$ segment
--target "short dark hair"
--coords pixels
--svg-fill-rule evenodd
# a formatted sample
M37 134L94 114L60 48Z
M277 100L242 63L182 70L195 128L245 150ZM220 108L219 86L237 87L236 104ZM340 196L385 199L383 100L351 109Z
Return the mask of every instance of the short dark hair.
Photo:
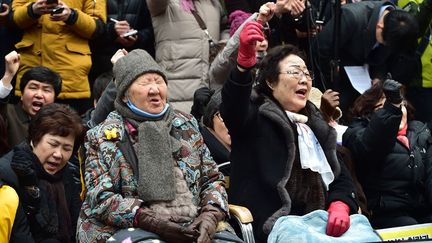
M277 46L269 50L266 55L260 63L258 67L258 72L256 80L257 85L255 87L258 94L264 94L272 98L272 91L268 85L267 82L271 84L277 84L280 71L279 63L285 58L290 55L296 55L305 60L305 56L303 52L299 50L296 46L288 44L284 45Z
M31 68L25 72L21 78L20 85L20 89L21 93L23 93L25 87L30 80L36 80L36 81L52 85L55 93L56 98L59 94L61 90L62 82L61 76L56 72L46 67L42 66L39 66Z
M382 37L386 46L388 46L393 49L412 49L416 47L419 29L418 23L415 18L409 13L403 10L391 10L384 18L384 24L382 32Z
M93 86L92 95L93 97L96 101L99 100L103 93L105 89L109 83L114 78L112 70L99 75L95 80Z
M29 125L28 135L28 140L32 142L35 146L39 143L43 136L47 134L56 135L64 137L68 136L72 134L75 138L74 147L74 152L79 147L82 141L84 133L84 128L82 124L80 116L72 109L68 105L53 103L51 104L44 105L31 121Z

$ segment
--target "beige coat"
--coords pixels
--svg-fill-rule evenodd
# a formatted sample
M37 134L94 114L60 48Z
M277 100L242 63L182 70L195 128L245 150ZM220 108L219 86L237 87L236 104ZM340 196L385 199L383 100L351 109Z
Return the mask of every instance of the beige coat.
M156 50L156 60L159 65L166 69L168 78L169 99L174 108L189 113L192 105L193 95L196 89L203 86L208 86L209 54L209 43L206 35L201 28L192 14L182 9L180 5L180 0L146 0L152 17L152 21L155 34ZM228 34L221 34L221 24L223 21L223 13L222 8L218 0L200 0L194 2L198 13L204 21L212 38L217 41L228 38Z

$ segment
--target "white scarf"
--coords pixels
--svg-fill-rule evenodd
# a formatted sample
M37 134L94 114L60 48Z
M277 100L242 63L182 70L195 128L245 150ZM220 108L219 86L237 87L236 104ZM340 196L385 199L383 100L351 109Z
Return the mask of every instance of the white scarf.
M305 124L309 118L303 115L287 111L285 111L290 121L296 124L298 135L298 142L300 158L302 169L309 169L320 174L323 181L328 192L329 185L334 179L334 175L328 162L321 146L319 142L313 132L309 126Z

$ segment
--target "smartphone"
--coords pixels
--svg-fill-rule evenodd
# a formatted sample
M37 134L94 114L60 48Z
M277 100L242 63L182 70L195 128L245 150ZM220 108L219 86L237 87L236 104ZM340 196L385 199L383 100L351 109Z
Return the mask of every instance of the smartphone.
M121 36L124 38L126 38L130 36L136 35L138 32L137 30L132 30L134 31L130 31L126 33L123 35Z
M47 0L46 3L47 4L58 4L58 0Z
M58 14L62 13L64 9L64 7L57 7L53 9L51 15Z

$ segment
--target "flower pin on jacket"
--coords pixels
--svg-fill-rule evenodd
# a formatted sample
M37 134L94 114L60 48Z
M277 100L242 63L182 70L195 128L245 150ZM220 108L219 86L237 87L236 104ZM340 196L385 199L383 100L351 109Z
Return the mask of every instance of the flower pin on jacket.
M117 132L117 128L113 128L110 130L108 129L104 130L105 135L108 140L112 140L117 138L118 136Z

